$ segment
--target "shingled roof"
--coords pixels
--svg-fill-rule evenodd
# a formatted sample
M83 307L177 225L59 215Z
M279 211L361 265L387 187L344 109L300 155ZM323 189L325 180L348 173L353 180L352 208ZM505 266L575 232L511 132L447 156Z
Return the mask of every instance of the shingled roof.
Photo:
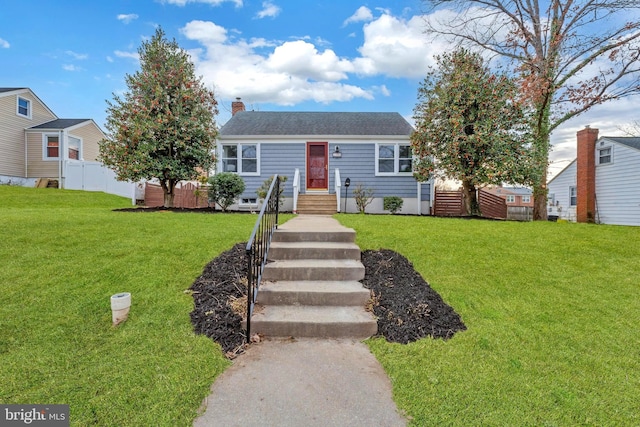
M628 146L628 147L640 150L640 137L603 137L603 139L611 140L611 141Z
M56 119L30 128L28 129L40 130L44 129L51 130L62 130L76 125L85 122L92 120L90 119Z
M413 130L412 126L398 113L373 112L276 112L242 111L237 113L221 128L219 133L220 137L231 136L264 136L268 135L329 136L354 136L358 135L371 136L409 136Z

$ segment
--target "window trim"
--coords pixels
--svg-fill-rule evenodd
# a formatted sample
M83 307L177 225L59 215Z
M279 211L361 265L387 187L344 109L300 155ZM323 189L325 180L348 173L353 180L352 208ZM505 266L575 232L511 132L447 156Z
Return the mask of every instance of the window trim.
M596 149L597 151L597 165L608 165L613 163L614 157L613 159L613 154L614 150L612 145L607 145L609 146L601 146ZM609 157L609 161L605 162L601 162L603 155L602 157L601 152L605 150L609 150L609 152L608 156L603 156L605 157Z
M509 195L506 195L505 200L506 203L515 203L515 195L511 194L507 194Z
M261 164L260 147L261 143L253 142L251 143L221 143L220 146L219 168L220 172L225 172L223 169L223 162L224 146L233 146L237 147L236 155L237 167L237 171L231 173L235 173L241 176L260 176ZM256 172L242 172L242 146L256 146Z
M60 133L43 133L42 135L43 161L56 161L60 160L61 148ZM58 138L58 156L54 157L48 156L48 137L54 137Z
M531 203L531 196L529 195L525 195L521 196L522 203ZM526 201L525 199L526 197Z
M32 101L29 99L24 97L18 96L16 98L16 114L20 117L26 118L30 120L32 119ZM26 115L21 113L20 111L21 105L20 107L20 103L21 99L27 103L26 110L27 108L27 113Z
M379 142L375 144L375 176L413 176L413 166L415 162L415 156L411 155L412 166L412 170L409 172L400 172L400 167L399 146L407 146L411 151L411 145L409 142L405 143L397 142ZM394 155L393 159L394 163L394 172L381 172L379 169L379 162L381 158L379 157L380 147L383 146L394 146ZM407 159L403 157L402 159Z
M64 158L67 160L82 161L83 159L83 139L74 135L67 135L67 142L66 146L67 156ZM69 151L71 147L69 140L71 138L75 139L79 141L78 158L79 159L72 159L69 155Z

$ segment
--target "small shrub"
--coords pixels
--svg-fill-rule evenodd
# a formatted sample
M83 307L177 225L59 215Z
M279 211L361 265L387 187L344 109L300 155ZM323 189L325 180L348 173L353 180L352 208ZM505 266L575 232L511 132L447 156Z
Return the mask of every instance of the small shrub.
M365 213L366 206L368 206L373 200L374 191L370 188L365 188L360 182L353 191L354 198L357 206L360 213Z
M267 195L269 189L274 178L270 178L265 180L261 186L255 191L259 199L265 199ZM280 183L279 186L279 204L281 208L284 203L285 199L284 194L285 183L289 178L286 176L279 176Z
M224 211L237 200L238 196L244 192L245 188L245 183L241 177L231 172L221 172L208 179L210 186L208 191L209 199L220 205L221 209Z
M393 214L394 214L402 209L403 204L403 200L401 197L395 196L388 196L383 198L383 207L384 209L389 211Z

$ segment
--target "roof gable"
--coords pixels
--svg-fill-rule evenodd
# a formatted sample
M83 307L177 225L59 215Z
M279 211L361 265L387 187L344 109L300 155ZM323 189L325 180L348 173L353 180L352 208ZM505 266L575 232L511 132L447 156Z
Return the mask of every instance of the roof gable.
M220 136L261 136L274 135L323 136L409 136L413 130L412 126L398 113L389 113L339 112L277 112L243 111L235 114L220 130Z
M44 107L50 115L54 117L58 117L31 89L27 88L12 88L0 87L0 97L6 96L19 95L23 93L28 93Z

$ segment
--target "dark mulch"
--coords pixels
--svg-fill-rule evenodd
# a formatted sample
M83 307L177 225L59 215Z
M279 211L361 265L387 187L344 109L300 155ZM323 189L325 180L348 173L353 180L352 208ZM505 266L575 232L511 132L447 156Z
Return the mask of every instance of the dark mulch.
M393 251L384 249L377 251L368 250L362 253L362 261L365 267L365 277L362 281L364 287L371 290L373 311L378 319L378 334L385 337L388 341L406 344L427 336L446 339L451 338L456 332L467 330L460 317L422 277L405 257Z
M223 253L205 266L201 276L197 278L190 288L194 299L194 309L190 314L193 325L196 333L205 335L221 345L224 352L230 355L241 351L245 342L245 333L241 324L242 318L232 310L231 303L234 299L244 297L246 302L247 288L247 264L245 260L245 253L246 243L238 243L231 249Z
M365 267L365 277L362 282L364 287L372 291L371 309L378 318L378 333L390 342L409 343L427 336L446 339L451 338L455 333L467 329L458 314L449 306L442 299L414 269L412 265L405 257L391 250L363 251L362 260ZM238 298L246 297L246 278L245 243L239 243L210 262L190 288L194 299L194 309L191 313L191 319L196 333L204 334L220 344L229 358L243 351L246 334L241 325L241 316L232 311L231 302ZM244 298L242 306L247 302Z

